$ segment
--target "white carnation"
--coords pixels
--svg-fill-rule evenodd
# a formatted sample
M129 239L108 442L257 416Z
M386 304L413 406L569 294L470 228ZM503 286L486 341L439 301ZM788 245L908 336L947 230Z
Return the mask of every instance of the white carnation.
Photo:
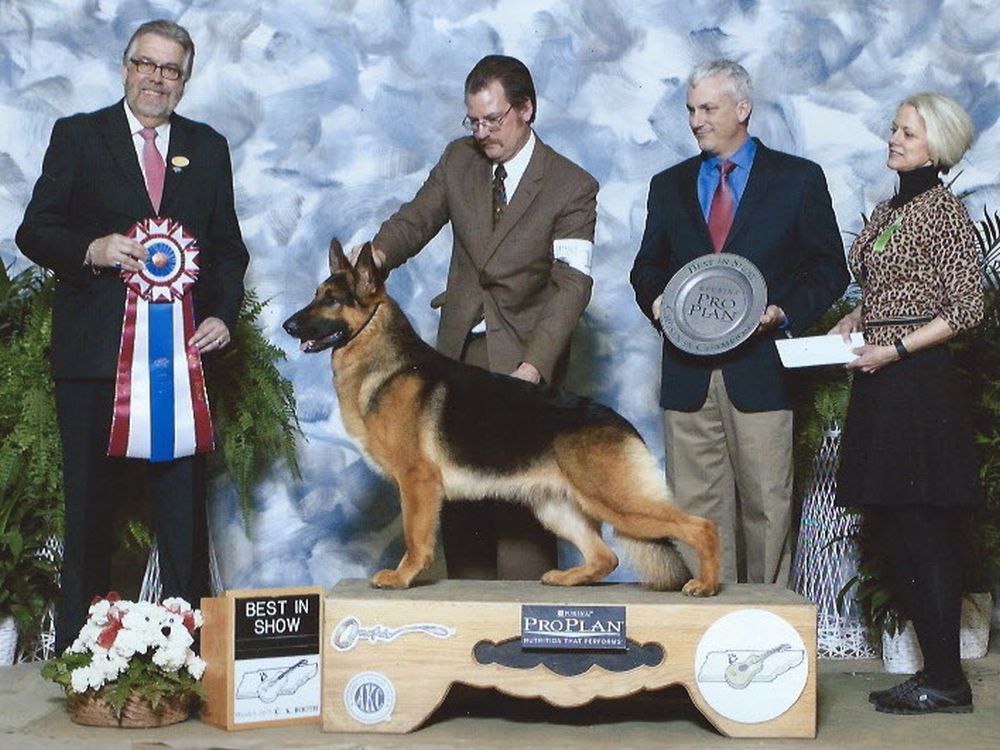
M71 672L71 685L74 692L79 693L85 692L90 686L89 682L91 676L91 672L90 668L86 666L81 666Z
M175 672L181 668L186 663L186 656L185 649L173 649L164 647L159 649L154 653L152 658L153 662L165 670L171 672Z
M102 625L107 623L108 614L113 604L106 599L101 599L89 607L88 612L88 619L96 622L100 621Z
M189 650L186 662L186 669L193 678L197 680L201 679L207 666L205 661Z
M113 648L116 653L125 658L130 658L137 653L145 653L150 646L148 639L141 634L125 628L118 632Z
M130 630L147 645L154 646L161 642L162 637L160 633L163 611L158 605L146 602L128 603L130 604L122 619L123 628Z
M100 688L105 684L113 681L128 668L129 660L115 652L102 650L103 653L95 654L90 666L91 674L90 683L93 688Z

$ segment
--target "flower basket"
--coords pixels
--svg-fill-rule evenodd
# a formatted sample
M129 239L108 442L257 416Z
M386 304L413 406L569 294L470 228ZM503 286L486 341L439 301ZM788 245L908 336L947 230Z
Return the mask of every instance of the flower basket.
M123 601L113 592L106 599L98 598L90 607L88 619L74 643L60 656L43 667L42 676L65 687L71 719L78 724L115 727L158 727L186 720L199 705L203 694L200 682L206 663L191 650L194 632L202 623L202 615L182 599L167 599L161 604Z
M161 700L155 708L148 699L136 693L131 693L125 702L119 717L111 705L99 695L89 691L81 695L76 695L69 699L68 706L72 721L80 725L128 728L149 728L165 726L183 721L189 718L198 705L198 696L192 693L176 694Z

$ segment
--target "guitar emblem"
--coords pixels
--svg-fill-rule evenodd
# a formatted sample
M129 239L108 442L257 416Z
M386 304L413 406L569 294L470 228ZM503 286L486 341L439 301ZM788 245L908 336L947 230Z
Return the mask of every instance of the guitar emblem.
M741 660L735 661L727 667L724 674L725 682L734 689L744 689L763 668L765 660L776 653L790 649L790 644L785 643L766 651L752 654Z

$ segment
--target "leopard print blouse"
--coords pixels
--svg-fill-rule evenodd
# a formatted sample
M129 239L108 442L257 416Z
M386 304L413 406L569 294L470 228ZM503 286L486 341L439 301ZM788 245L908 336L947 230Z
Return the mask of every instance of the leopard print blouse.
M849 265L863 292L862 316L866 343L885 346L924 325L926 321L939 316L956 332L977 325L983 317L983 293L978 264L978 252L973 225L963 204L942 184L922 192L900 208L892 208L888 201L878 204L868 222L855 241L848 255ZM899 226L880 250L876 244L881 233L898 220Z

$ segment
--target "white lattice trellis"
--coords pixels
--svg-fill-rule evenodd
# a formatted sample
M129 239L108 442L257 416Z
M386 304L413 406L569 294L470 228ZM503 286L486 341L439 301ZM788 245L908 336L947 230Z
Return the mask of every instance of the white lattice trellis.
M835 424L826 430L821 446L813 462L813 479L804 499L797 546L792 572L792 588L815 603L818 609L818 655L822 658L878 658L878 652L868 639L859 608L853 596L846 596L839 611L836 598L843 587L857 572L859 550L855 540L861 518L833 505L836 489L836 473L839 456L840 426Z
M16 662L46 661L55 657L55 625L54 606L50 605L42 619L39 632L35 638L23 639L19 646ZM162 591L157 548L155 541L148 558L138 598L142 601L159 601ZM210 584L213 596L223 592L223 587L220 570L214 544L209 540ZM62 559L62 541L53 536L49 538L42 554L53 560ZM199 606L199 602L192 602L195 607Z
M140 601L158 602L161 598L162 592L158 554L158 549L155 542L150 552L140 589L139 596ZM223 592L223 587L220 570L214 544L209 539L209 562L210 586L213 597ZM195 607L199 607L199 602L190 602Z

